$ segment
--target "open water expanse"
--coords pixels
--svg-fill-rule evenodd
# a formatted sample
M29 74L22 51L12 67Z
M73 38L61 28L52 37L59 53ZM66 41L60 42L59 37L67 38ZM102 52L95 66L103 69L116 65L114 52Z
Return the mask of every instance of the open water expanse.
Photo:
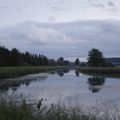
M30 102L34 101L39 101L42 97L43 99L44 104L55 104L59 102L63 102L66 104L76 104L87 105L89 106L101 103L105 103L112 102L118 104L120 103L120 78L109 78L101 76L97 76L85 75L78 72L74 70L70 70L67 69L63 70L59 70L49 73L43 73L35 74L13 79L5 80L0 80L0 92L3 96L5 94L12 95L17 94L17 95L21 94L24 96L29 97Z

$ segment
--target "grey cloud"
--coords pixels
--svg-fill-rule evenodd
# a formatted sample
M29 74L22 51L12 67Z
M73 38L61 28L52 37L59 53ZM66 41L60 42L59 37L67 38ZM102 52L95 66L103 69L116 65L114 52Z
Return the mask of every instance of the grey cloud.
M55 22L56 20L57 19L53 16L50 16L49 19L50 21Z
M53 6L52 5L51 9L56 12L59 11L63 11L64 9L59 7Z
M51 47L55 47L59 45L67 45L67 43L72 44L72 42L70 38L63 33L53 29L54 28L50 28L38 27L33 24L29 24L27 25L22 25L24 26L19 25L16 27L11 28L3 30L0 31L0 39L2 43L3 41L3 44L7 44L13 46L11 45L15 46L15 44L18 48L20 44L21 47L28 45L37 45L41 46L45 45Z
M8 7L6 6L0 6L0 9L8 9Z
M106 6L104 4L96 3L90 3L91 6L96 7L104 8Z
M108 6L113 7L115 7L116 6L114 2L110 1L108 2Z
M89 49L93 48L97 48L104 52L106 57L107 56L119 56L120 51L119 47L120 43L119 37L120 39L120 21L108 21L110 20L102 21L93 20L89 21L79 21L67 23L42 23L31 21L24 22L19 24L15 27L3 29L0 30L0 38L1 44L5 45L10 48L14 47L14 46L20 49L21 50L26 50L28 49L33 52L41 52L51 57L57 57L61 56L68 57L78 57L76 56L82 57L86 57Z

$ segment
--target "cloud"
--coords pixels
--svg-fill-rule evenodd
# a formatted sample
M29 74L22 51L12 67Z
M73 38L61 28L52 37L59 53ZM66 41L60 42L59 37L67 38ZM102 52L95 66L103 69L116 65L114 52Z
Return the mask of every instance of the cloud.
M29 38L32 42L36 43L34 42L40 42L40 45L42 42L42 45L47 45L52 46L56 45L54 46L59 45L64 45L71 44L73 43L71 39L63 33L53 29L54 28L48 28L40 27L40 28L36 26L33 25L31 28L32 28L31 31L27 34L28 40Z
M50 16L49 19L51 22L55 22L56 20L57 19L53 16Z
M104 8L106 6L104 4L96 3L90 3L91 6L95 7Z
M54 47L58 47L60 45L65 46L71 44L73 44L73 42L70 37L69 37L63 33L56 30L52 28L47 28L35 26L34 24L30 24L21 26L21 24L19 25L18 26L7 29L0 30L0 40L3 44L7 45L6 44L11 47L13 46L13 47L17 46L15 47L21 47L21 48L25 46L29 47L32 46L41 46Z
M8 7L6 6L0 6L0 9L8 9Z
M56 12L59 11L57 12L62 11L65 9L59 7L53 6L52 5L51 9Z
M114 2L110 1L108 2L108 6L113 7L115 7L116 6Z
M16 47L21 50L28 50L32 52L46 54L47 56L58 57L62 56L65 57L86 57L88 53L88 51L92 48L97 48L104 52L105 56L119 56L120 51L119 47L120 43L119 37L120 39L120 21L112 21L108 20L104 21L90 20L86 20L88 21L78 21L66 23L41 23L33 21L29 21L18 24L15 26L7 28L1 28L0 31L0 42L1 44L7 46L5 47L11 48Z

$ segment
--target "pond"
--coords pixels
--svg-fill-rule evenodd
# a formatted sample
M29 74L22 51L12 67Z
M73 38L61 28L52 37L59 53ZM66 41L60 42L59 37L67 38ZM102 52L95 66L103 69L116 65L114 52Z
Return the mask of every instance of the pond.
M45 104L54 104L58 102L64 102L67 104L74 104L78 103L82 105L94 105L98 103L104 103L109 102L120 103L120 92L119 94L120 88L120 78L109 78L101 76L96 76L86 75L78 72L74 70L70 70L67 69L63 70L58 70L53 72L47 73L43 73L27 75L23 77L13 79L5 80L1 80L0 83L0 93L2 94L6 94L10 95L17 94L17 95L21 94L25 96L30 98L29 100L33 101L37 101L43 98Z

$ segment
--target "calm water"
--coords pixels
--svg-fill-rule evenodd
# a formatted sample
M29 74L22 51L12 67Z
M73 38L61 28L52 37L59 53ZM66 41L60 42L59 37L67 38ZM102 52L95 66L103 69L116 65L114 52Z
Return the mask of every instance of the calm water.
M63 70L58 70L58 71L51 73L43 73L31 75L29 75L11 80L1 80L0 83L0 93L3 94L8 94L10 95L15 93L16 94L22 94L25 96L29 96L33 101L38 100L42 98L44 99L44 103L48 104L55 103L59 102L60 101L68 103L68 101L74 101L74 103L76 102L80 104L89 105L93 105L97 103L111 102L120 103L120 79L112 78L107 78L100 76L99 77L86 75L76 72L73 70L69 70L71 71L66 70L62 71Z

